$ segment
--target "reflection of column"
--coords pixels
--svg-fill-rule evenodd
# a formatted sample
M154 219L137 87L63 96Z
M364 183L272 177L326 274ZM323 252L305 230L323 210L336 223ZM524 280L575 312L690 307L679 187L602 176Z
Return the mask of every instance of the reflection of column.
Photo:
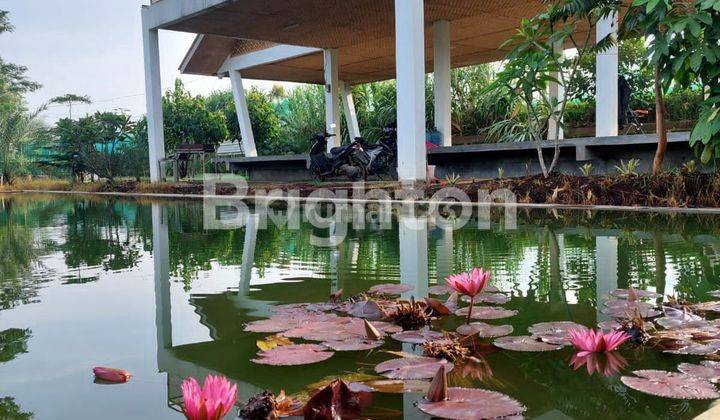
M444 279L449 275L454 273L454 246L453 231L452 227L448 226L442 228L442 238L436 242L436 260L437 282L439 284L444 284Z
M427 227L427 216L420 217L403 215L399 215L399 239L400 261L400 279L402 284L412 285L415 288L401 297L408 299L412 296L419 298L423 298L428 296L428 250Z
M618 276L618 239L614 237L597 236L596 240L596 304L597 316L596 318L598 322L607 320L610 318L600 312L603 306L603 297L608 295L611 291L617 288Z
M562 233L556 235L559 252L559 264L561 271L565 274L567 268L566 265L566 254L565 247L564 234L560 234Z
M554 303L567 303L561 275L561 250L558 238L553 231L548 231L549 267L549 272L550 276L549 281L549 294L548 298L551 305Z
M657 304L661 305L665 295L666 281L666 259L662 239L662 235L659 233L653 233L653 241L655 256L655 279L656 293L660 294Z
M249 291L252 274L252 269L254 264L254 260L256 245L258 225L258 221L259 217L257 213L248 213L245 228L245 236L243 246L243 251L240 271L239 296L246 296Z
M159 204L152 204L153 245L153 256L156 306L156 326L158 353L158 359L164 352L163 350L172 346L171 303L170 297L169 268L169 244L167 220L163 216L163 207Z

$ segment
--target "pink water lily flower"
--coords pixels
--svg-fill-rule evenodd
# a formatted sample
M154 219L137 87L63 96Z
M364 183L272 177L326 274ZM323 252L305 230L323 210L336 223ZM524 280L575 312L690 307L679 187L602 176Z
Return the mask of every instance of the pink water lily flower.
M219 376L208 375L205 380L203 387L201 388L196 379L191 377L184 380L182 384L182 390L184 406L184 414L188 420L220 420L231 410L236 401L236 397L237 385L230 383L225 377Z
M105 367L94 367L93 372L96 378L107 382L118 383L122 383L126 382L130 379L131 375L128 371L121 369Z
M489 281L490 277L490 272L486 271L482 268L475 268L470 272L465 272L448 276L445 280L448 286L455 291L471 298L466 323L470 322L475 297L482 292Z
M582 350L576 355L579 357L593 353L597 353L610 352L616 349L623 343L631 337L623 331L614 331L605 333L601 330L585 329L587 330L575 330L569 331L569 337L571 342L577 349Z

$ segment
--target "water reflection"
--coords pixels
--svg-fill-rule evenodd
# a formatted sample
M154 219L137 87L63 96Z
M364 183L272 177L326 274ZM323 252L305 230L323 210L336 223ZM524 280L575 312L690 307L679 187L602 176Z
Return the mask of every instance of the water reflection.
M243 227L221 231L204 230L201 205L183 202L142 204L107 200L6 199L0 217L0 253L10 262L1 267L0 308L22 312L33 306L54 305L52 299L45 300L39 288L78 288L88 300L114 274L121 273L115 281L146 276L153 280L152 290L155 318L153 355L162 378L163 403L177 411L182 377L221 373L239 383L241 401L266 388L294 393L323 377L360 370L388 357L381 352L337 355L320 365L284 369L255 365L249 361L257 350L255 342L261 335L244 333L242 323L266 316L274 304L326 300L329 295L343 288L346 296L355 295L378 283L400 282L416 288L403 297L427 296L429 285L441 282L445 275L481 264L493 271L494 283L513 297L507 307L520 312L509 320L518 336L536 321L572 320L589 326L607 319L598 304L612 289L632 285L691 300L705 299L707 291L720 288L718 273L720 221L711 216L673 216L643 215L528 212L519 214L517 230L505 230L499 222L486 231L473 226L456 230L421 213L395 212L389 229L381 229L370 220L364 229L345 229L334 223L320 229L303 222L297 231L267 221L269 216L254 209L243 215ZM691 418L705 407L704 402L685 405L629 392L616 378L629 369L616 361L576 361L578 368L609 375L605 377L572 371L570 353L534 354L490 352L477 369L467 371L462 384L500 389L524 402L531 416L560 414L581 419L598 410L627 413L626 418L665 417ZM0 393L3 367L48 349L33 347L36 329L31 323L36 315L28 312L28 324L5 324L0 311ZM678 359L648 352L620 355L631 369L648 368L674 369ZM384 406L404 411L405 418L416 418L416 394L379 398ZM8 398L0 400L0 419L5 410L14 410L19 419L25 411L47 410L42 401L21 402ZM199 327L208 333L181 340L173 340L173 331ZM313 246L312 236L345 240L330 240L327 246ZM415 351L419 349L390 342L386 349ZM136 381L131 386L157 390L157 383ZM70 282L70 278L97 278L94 283ZM112 394L97 394L98 402L112 401ZM441 327L453 330L457 325L448 323ZM195 316L190 327L187 312ZM62 309L48 306L48 312Z

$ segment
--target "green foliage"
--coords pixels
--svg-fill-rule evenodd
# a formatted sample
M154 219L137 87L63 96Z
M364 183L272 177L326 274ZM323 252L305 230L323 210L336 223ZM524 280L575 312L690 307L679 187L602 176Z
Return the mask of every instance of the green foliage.
M511 130L523 139L533 141L537 147L540 166L545 177L552 172L559 157L559 142L555 140L555 151L550 165L545 164L541 145L551 118L558 122L554 138L558 139L568 99L576 96L578 85L572 83L582 72L581 64L587 57L605 49L616 40L610 37L593 42L591 36L598 21L616 11L619 3L611 0L557 0L550 3L545 10L532 18L522 20L516 34L504 43L503 47L511 48L504 67L485 91L500 97L514 98L520 105L509 107L516 110L524 107L525 113L514 112L510 117L496 124L491 131ZM552 82L564 87L562 98L550 97L548 89ZM555 45L573 44L577 52L572 55L556 50Z
M621 176L637 176L637 170L640 164L640 159L630 159L627 163L622 160L620 161L620 165L616 166L615 167L618 172Z
M283 147L291 153L305 153L309 148L310 139L313 134L325 131L325 118L324 95L323 86L308 85L298 87L290 91L284 100L279 103L278 108L280 114L281 132L280 137L287 145ZM360 110L358 110L358 118L360 121Z
M690 142L704 164L720 156L720 4L715 0L694 0L690 1L670 0L635 0L625 17L623 24L623 33L630 35L644 34L652 37L649 47L649 61L660 68L662 85L666 90L673 84L685 89L702 90L703 86L708 86L708 96L701 105L699 119L692 131Z
M178 79L175 83L174 89L165 93L162 101L165 139L165 147L167 152L173 152L178 145L188 143L218 144L228 139L230 135L227 126L225 115L220 111L212 111L207 107L205 97L191 95L183 86L182 82Z
M49 155L44 164L63 170L74 178L83 181L85 173L91 173L111 181L120 176L132 176L139 177L147 172L147 142L137 135L139 131L129 115L119 112L99 112L93 115L74 120L68 118L59 120L52 132L55 138L49 149Z
M580 165L580 170L583 176L587 176L586 177L591 175L593 171L593 166L591 163L587 163L581 166Z
M44 125L37 119L38 115L44 108L40 108L34 112L28 112L21 104L17 103L11 106L0 107L0 185L6 182L11 182L15 176L26 172L29 164L25 150L39 140L44 132Z

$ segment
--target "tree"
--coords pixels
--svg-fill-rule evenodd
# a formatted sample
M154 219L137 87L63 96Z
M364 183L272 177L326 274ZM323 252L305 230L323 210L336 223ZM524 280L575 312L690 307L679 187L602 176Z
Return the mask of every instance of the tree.
M162 99L163 107L165 142L166 151L172 152L179 144L190 143L218 144L228 139L229 134L225 117L220 111L213 111L208 108L205 99L201 96L193 96L185 89L181 81L177 79L173 90L167 92Z
M595 43L591 37L599 21L617 11L619 4L614 0L554 0L545 11L532 18L523 20L516 34L504 43L503 47L511 48L503 68L486 91L503 97L514 96L518 99L516 109L525 108L521 118L502 121L495 124L502 126L513 125L523 138L535 144L542 173L546 178L554 170L560 154L559 135L568 100L576 95L570 80L574 80L580 72L582 60L588 56L604 50L615 41L613 37L607 37ZM551 118L559 122L556 127L553 156L550 165L546 165L543 153L544 135ZM561 98L551 97L548 93L549 83L557 83L565 88ZM576 54L568 56L554 46L571 44L576 50Z
M91 104L92 102L90 97L86 95L66 94L61 96L55 97L50 100L50 103L63 104L67 104L69 111L69 119L72 119L72 103L78 103Z
M15 175L22 170L22 168L26 163L23 158L23 149L28 145L36 141L44 131L44 126L37 118L40 112L44 111L44 106L33 112L27 112L23 106L17 104L13 107L0 109L0 185L12 182Z
M631 34L644 34L653 36L648 51L648 58L655 68L655 82L656 96L658 103L659 143L653 167L653 173L659 171L667 141L661 133L665 131L662 121L664 117L664 102L662 98L663 89L676 85L683 88L708 87L707 96L702 105L698 121L691 133L690 144L700 156L702 163L708 163L711 159L720 157L720 93L720 4L715 0L635 0L628 12L623 23L624 32Z
M122 113L108 112L98 112L94 115L86 118L92 131L91 136L83 139L80 151L80 156L85 165L91 172L112 182L115 178L124 174L126 166L130 164L128 152L134 147L134 141L132 134L135 129L135 123L131 121L130 116Z

